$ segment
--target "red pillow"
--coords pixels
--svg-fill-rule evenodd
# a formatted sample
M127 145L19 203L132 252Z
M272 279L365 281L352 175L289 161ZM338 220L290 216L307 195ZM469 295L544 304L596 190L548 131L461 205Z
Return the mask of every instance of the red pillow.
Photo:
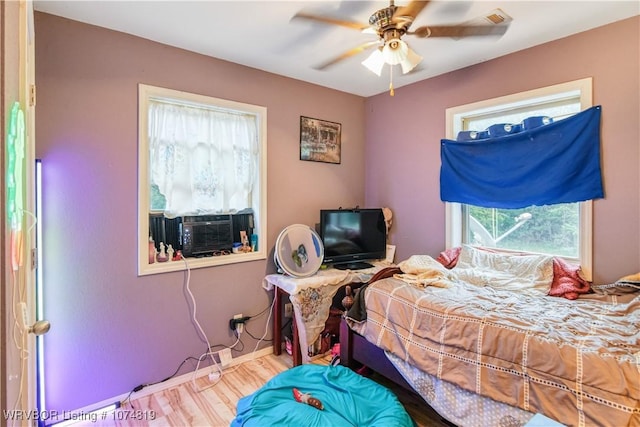
M456 265L458 257L462 248L463 247L455 247L446 250L440 253L436 260L444 266L449 269L453 268Z
M589 293L591 284L580 275L580 266L569 264L561 258L554 257L553 262L554 275L551 287L548 295L563 297L572 300L578 299L579 294Z

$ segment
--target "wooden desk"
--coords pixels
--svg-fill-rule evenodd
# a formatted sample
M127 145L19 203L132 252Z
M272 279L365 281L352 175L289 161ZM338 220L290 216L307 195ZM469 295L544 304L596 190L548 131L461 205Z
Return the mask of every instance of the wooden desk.
M281 288L276 286L274 296L275 302L274 300L273 335L273 351L275 355L280 355L282 351L282 314L284 305L290 294ZM292 349L293 367L302 364L302 356L297 328L297 324L294 313L291 326L292 330Z
M339 270L331 268L319 271L315 275L304 278L300 278L279 274L272 274L265 277L263 281L263 288L274 291L273 350L274 354L278 355L282 353L282 315L284 305L287 299L292 303L293 308L292 331L292 353L294 366L309 362L309 357L307 349L319 336L328 318L333 297L341 287L353 283L367 283L375 273L389 265L385 263L375 263L373 268L358 270Z

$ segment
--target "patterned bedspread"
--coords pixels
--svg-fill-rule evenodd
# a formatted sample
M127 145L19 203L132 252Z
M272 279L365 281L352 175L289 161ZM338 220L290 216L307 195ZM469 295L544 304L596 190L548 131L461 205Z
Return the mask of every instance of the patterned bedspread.
M471 391L534 413L539 412L564 424L579 426L589 425L614 426L640 425L640 296L615 303L596 298L569 300L532 292L515 292L506 288L472 285L456 279L450 287L422 286L395 278L387 278L368 285L365 295L367 321L355 328L370 341L424 371Z

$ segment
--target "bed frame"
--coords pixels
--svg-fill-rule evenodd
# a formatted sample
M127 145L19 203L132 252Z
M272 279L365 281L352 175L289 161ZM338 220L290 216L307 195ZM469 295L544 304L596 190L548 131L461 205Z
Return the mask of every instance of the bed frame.
M352 330L348 325L345 319L343 318L340 325L340 364L354 370L360 369L363 365L397 384L410 391L416 393L386 356L382 349L369 342L363 337Z
M364 337L351 330L343 316L340 326L340 363L344 366L348 367L353 370L360 369L363 365L415 394L413 389L407 382L385 355L383 350L368 341ZM370 279L368 283L372 283L383 278L391 277L397 273L401 273L400 269L396 267L388 267L378 272Z

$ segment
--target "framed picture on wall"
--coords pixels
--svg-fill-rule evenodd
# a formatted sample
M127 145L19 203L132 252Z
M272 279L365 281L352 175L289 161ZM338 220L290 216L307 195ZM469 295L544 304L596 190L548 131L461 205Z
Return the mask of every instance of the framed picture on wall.
M341 124L333 122L300 116L300 160L321 162L339 164L341 163Z

